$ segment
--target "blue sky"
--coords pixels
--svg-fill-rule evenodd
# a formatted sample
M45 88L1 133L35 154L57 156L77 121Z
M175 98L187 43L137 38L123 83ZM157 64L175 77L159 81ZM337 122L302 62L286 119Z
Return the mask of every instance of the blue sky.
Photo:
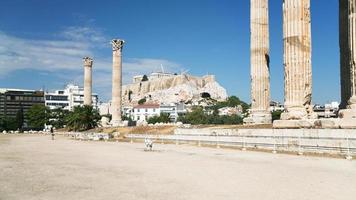
M195 75L215 74L218 82L227 89L229 95L236 95L250 103L249 12L249 0L114 0L110 1L20 0L2 0L0 7L0 87L36 89L45 88L50 90L62 88L66 83L72 82L82 84L83 72L82 57L89 55L94 57L94 89L105 102L111 95L111 58L112 54L109 42L113 37L125 39L123 71L124 82L129 83L132 75L147 73L159 69L161 63L168 71L179 72L186 70ZM312 29L313 103L324 103L334 100L339 100L340 93L338 33L338 0L328 0L312 0ZM283 101L283 60L282 19L282 0L270 0L271 78L271 99Z

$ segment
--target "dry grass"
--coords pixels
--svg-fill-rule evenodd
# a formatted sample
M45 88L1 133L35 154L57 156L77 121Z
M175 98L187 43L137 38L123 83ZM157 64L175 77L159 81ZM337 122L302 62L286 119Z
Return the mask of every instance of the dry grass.
M121 137L122 137L128 134L158 134L163 135L174 134L175 126L156 126L158 127L150 126L137 126L135 127L127 127L107 128L101 128L100 130L96 129L96 131L98 131L106 133L110 133L119 132Z
M211 128L220 129L218 128L225 129L267 129L265 128L269 129L273 128L272 124L263 124L261 125L195 125L190 127L193 128Z

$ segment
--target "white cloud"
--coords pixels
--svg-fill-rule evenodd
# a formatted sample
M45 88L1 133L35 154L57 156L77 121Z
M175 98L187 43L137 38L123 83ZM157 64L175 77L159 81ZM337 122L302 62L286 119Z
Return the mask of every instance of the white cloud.
M63 39L49 40L34 40L21 38L12 36L0 31L0 77L18 70L31 69L42 72L56 72L58 79L53 81L57 82L62 80L63 84L69 80L74 80L80 84L82 81L82 75L77 76L83 72L82 59L85 55L94 57L93 76L93 86L95 91L106 100L111 96L111 81L112 59L110 54L106 57L96 57L97 48L104 44L108 44L110 40L99 31L88 27L68 27L58 35ZM174 72L180 70L180 65L176 63L163 59L141 58L127 58L123 57L123 83L130 83L132 76L140 74L147 74L153 71L160 70L160 66L163 65L166 71ZM107 45L106 48L111 48Z

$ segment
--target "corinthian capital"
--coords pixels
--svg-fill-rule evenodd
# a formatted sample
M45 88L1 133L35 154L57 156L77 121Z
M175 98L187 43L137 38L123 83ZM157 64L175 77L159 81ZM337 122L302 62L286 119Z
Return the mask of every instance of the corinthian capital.
M84 66L92 66L93 60L93 59L89 57L85 57L83 58Z
M124 40L118 39L113 39L111 42L113 50L114 51L120 50L121 51L125 42Z

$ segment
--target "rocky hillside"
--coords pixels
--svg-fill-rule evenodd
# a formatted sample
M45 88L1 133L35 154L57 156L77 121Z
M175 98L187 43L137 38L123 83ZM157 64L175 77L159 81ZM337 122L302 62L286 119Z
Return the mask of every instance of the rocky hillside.
M201 77L192 76L187 74L180 75L176 75L168 77L162 77L157 79L145 81L141 81L127 85L123 85L123 101L124 105L132 105L136 104L140 99L145 98L149 101L156 101L162 103L166 103L185 102L194 101L200 99L202 95L207 95L216 100L221 101L227 99L227 92L220 84L215 81L215 77L213 75L209 75Z

